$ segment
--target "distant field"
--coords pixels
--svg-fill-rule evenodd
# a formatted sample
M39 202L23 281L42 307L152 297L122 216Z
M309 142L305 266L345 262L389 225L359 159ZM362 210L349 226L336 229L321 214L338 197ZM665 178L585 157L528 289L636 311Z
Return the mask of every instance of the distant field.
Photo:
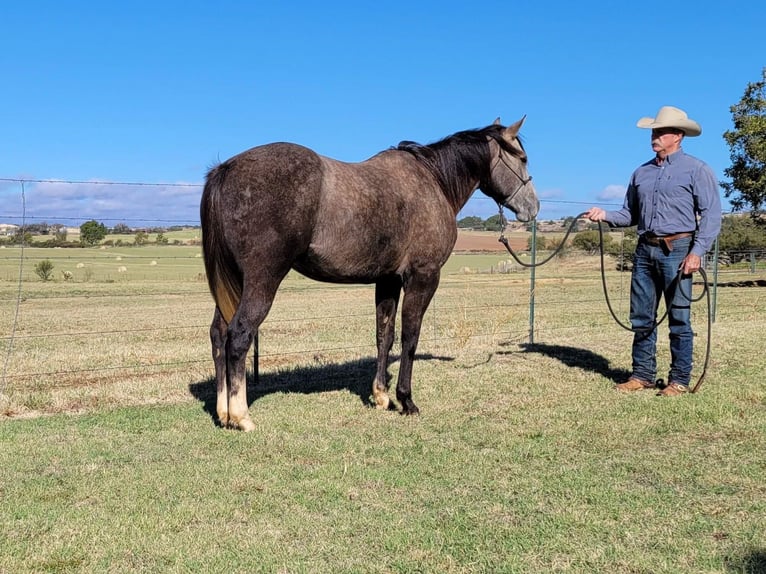
M114 281L125 281L129 279L156 280L179 280L196 278L198 274L204 272L200 246L179 246L171 245L163 246L150 245L141 247L125 246L120 247L64 248L41 248L27 247L23 249L24 259L20 259L21 247L0 247L0 280L11 281L18 281L20 268L24 283L33 283L40 280L33 270L41 260L50 260L54 265L54 282L63 281L62 271L68 271L72 273L71 283Z
M184 229L169 231L163 233L170 243L177 241L184 243L190 242L199 241L201 232L200 228L184 228ZM103 241L104 242L110 241L114 242L119 240L125 243L133 243L135 239L135 233L129 234L107 234ZM80 235L79 230L68 230L66 240L72 242L76 242L80 240ZM37 235L32 237L34 242L45 241L49 240L51 236L41 235ZM156 242L158 233L148 233L148 243Z

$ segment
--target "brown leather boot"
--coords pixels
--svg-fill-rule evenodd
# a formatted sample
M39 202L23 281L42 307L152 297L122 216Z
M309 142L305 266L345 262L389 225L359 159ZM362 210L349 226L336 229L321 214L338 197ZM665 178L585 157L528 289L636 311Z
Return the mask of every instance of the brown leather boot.
M626 382L617 384L615 385L615 389L625 392L629 392L650 389L654 389L656 385L652 382L645 381L631 376Z
M689 389L687 385L685 385L671 381L666 387L657 393L657 396L662 396L669 397L678 396L687 393Z

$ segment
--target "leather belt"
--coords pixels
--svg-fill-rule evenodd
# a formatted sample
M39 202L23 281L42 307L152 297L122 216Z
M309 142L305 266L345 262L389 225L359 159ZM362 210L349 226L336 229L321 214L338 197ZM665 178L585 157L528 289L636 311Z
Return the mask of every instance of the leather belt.
M664 246L668 251L672 251L673 249L672 245L675 240L693 236L693 232L683 232L664 236L651 235L647 233L641 236L648 244L656 246Z

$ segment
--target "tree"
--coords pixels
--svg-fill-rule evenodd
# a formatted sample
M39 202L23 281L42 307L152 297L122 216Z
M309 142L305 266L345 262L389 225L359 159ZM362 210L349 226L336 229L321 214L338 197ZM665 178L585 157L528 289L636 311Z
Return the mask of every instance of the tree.
M590 254L595 254L599 253L600 247L600 234L598 230L586 230L576 234L573 239L572 246L575 249L586 251ZM605 251L608 252L609 249L613 242L613 238L607 232L603 236L603 242Z
M148 241L149 237L147 233L144 231L138 231L135 235L134 244L137 246L145 245Z
M752 209L751 215L756 220L766 200L766 68L763 68L761 81L748 84L743 96L738 104L730 107L734 128L722 134L730 149L731 166L723 171L731 181L720 183L735 210L740 210L748 206Z
M498 213L488 218L484 223L484 229L487 231L501 231L503 228L503 223L502 218Z
M478 229L483 227L483 221L480 217L476 216L467 216L457 221L457 226L460 228L471 228Z
M91 220L84 223L80 226L80 242L87 245L95 245L105 238L107 231L105 225L94 220Z
M722 222L721 231L719 237L719 249L723 251L739 251L760 250L766 248L766 234L761 226L756 225L754 221L750 218L732 215L724 218Z
M10 240L10 244L28 245L32 243L33 238L32 234L24 227L18 227Z
M114 226L114 227L112 231L113 234L118 234L129 235L133 232L132 231L125 223L119 223Z

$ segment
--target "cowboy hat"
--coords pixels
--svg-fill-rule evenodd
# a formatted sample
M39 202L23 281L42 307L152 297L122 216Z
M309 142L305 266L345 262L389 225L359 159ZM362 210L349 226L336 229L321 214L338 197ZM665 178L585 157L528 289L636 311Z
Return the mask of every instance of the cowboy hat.
M644 117L638 120L637 127L642 128L656 129L665 128L676 128L683 131L685 135L690 137L699 136L702 130L699 124L695 121L688 118L687 113L678 108L670 106L663 106L658 112L656 118Z

